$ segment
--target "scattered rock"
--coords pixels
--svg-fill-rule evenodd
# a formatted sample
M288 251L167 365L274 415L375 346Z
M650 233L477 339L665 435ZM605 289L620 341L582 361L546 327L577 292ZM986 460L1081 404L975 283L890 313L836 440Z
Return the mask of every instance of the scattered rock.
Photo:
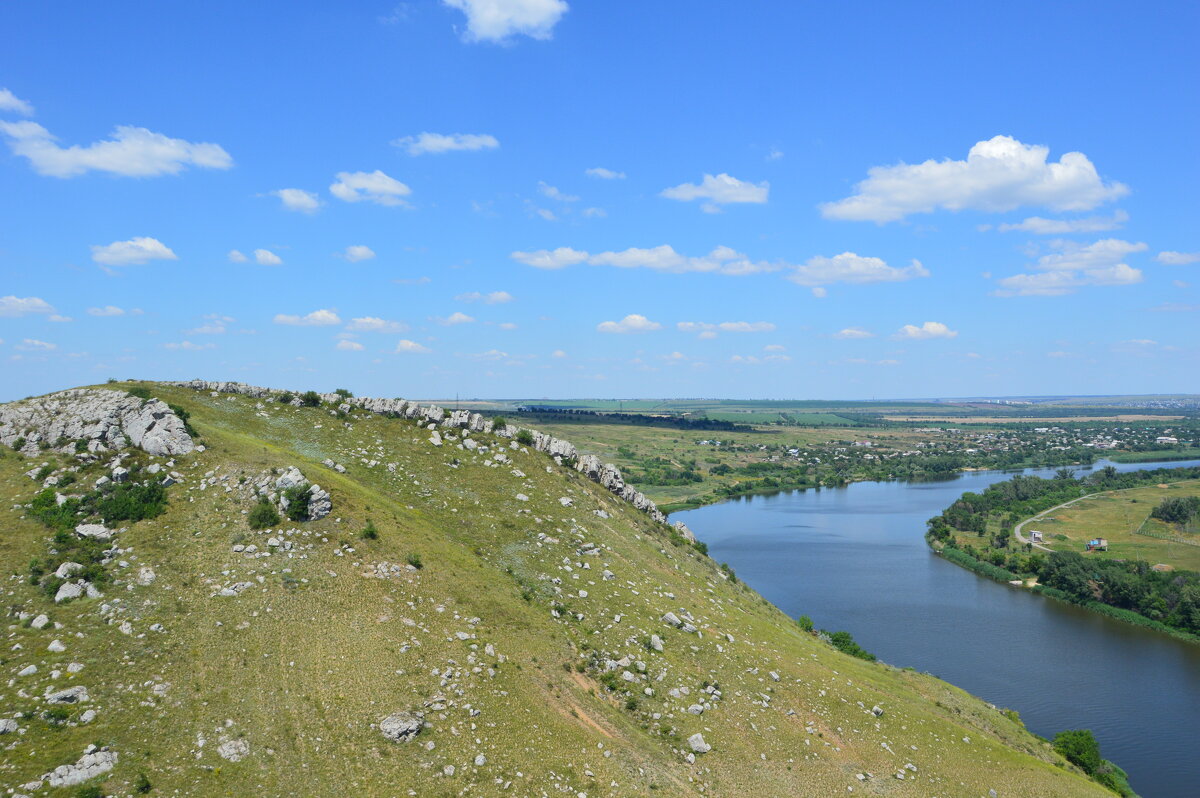
M231 762L238 762L250 754L250 745L243 739L232 739L220 743L217 748L217 752L222 758Z
M404 742L410 740L420 732L423 726L422 717L416 713L405 711L399 711L386 716L379 724L379 730L387 738L397 742Z
M691 735L688 739L688 743L694 753L701 754L711 751L711 747L704 739L700 732Z
M83 756L73 764L59 766L53 771L44 775L43 780L51 787L71 786L85 782L112 770L118 759L117 753L106 748L97 749L93 746L88 746Z
M87 702L90 698L86 687L79 685L74 687L68 688L47 694L45 697L46 703L57 704L71 704Z

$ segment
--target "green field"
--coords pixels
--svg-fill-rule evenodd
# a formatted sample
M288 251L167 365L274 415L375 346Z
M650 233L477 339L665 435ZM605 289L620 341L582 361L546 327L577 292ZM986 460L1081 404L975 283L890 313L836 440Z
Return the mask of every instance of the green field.
M1200 482L1193 481L1092 495L1027 525L1024 534L1035 529L1043 531L1046 546L1058 550L1083 552L1086 540L1102 537L1109 540L1109 551L1087 553L1089 557L1141 560L1150 564L1163 564L1182 569L1200 571L1200 535L1193 531L1180 530L1148 516L1161 500L1168 497L1200 496Z

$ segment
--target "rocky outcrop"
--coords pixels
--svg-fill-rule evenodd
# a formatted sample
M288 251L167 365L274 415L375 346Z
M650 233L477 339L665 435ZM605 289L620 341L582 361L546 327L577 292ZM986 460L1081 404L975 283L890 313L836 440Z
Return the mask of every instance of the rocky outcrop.
M649 498L626 483L617 467L603 462L593 455L580 455L573 444L538 431L510 425L495 429L492 419L464 410L448 411L435 405L425 405L402 399L355 397L348 399L336 393L319 394L323 401L393 417L417 419L442 427L489 433L514 440L523 430L529 432L533 442L530 448L549 455L562 465L575 469L658 522L666 523L666 517ZM248 385L243 383L191 380L169 384L214 394L229 393L258 398L278 397L286 391ZM685 537L694 540L685 527L678 531Z
M124 449L132 445L154 455L178 455L193 452L195 445L182 420L163 402L156 399L144 400L121 391L102 389L73 389L0 406L0 444L18 448L27 455L37 454L43 445L65 447L66 451L75 452L75 441L84 441L90 452Z
M289 503L284 494L288 490L295 487L307 485L308 503L306 520L319 520L329 515L333 506L330 494L318 485L310 483L302 472L296 466L289 466L278 474L270 471L259 474L256 478L246 481L243 486L243 492L266 499L277 506L281 512L286 513Z
M49 787L63 787L77 785L108 772L112 770L118 759L117 753L107 748L98 748L94 745L89 745L81 759L72 764L59 766L55 770L43 775L42 779Z

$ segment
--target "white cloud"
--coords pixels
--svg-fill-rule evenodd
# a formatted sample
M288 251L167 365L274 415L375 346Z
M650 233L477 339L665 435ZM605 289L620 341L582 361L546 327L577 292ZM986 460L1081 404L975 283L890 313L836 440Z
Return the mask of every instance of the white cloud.
M126 311L119 307L112 305L108 305L103 307L94 307L86 309L89 315L100 317L109 317L125 315Z
M330 185L330 192L336 197L347 202L369 201L386 206L398 206L407 204L403 198L411 194L411 189L403 183L389 176L379 169L372 172L341 172L337 173L335 182Z
M775 354L761 357L750 355L735 355L731 357L729 362L736 364L757 365L790 361L791 357L784 354Z
M503 304L513 301L514 297L506 291L495 291L484 294L480 292L469 292L455 296L455 300L466 302L476 302L481 301L486 304Z
M232 317L226 316L219 314L210 314L205 316L206 323L196 328L184 331L186 335L215 335L224 334L227 329L225 325L234 321Z
M661 324L651 321L644 316L637 314L629 314L618 322L608 321L600 323L597 327L598 332L619 334L648 332L661 329Z
M47 321L55 323L68 323L73 321L72 317L65 316L57 314L51 314L47 319Z
M919 326L908 324L899 329L893 338L912 340L927 340L941 338L949 339L957 336L958 332L950 329L943 322L927 321Z
M12 123L0 122L0 132L8 136L10 148L14 154L28 159L35 171L42 175L65 178L81 175L93 170L125 176L146 177L178 173L189 165L206 168L229 169L234 161L217 143L194 143L165 136L140 127L118 126L110 139L83 146L60 147L47 129L34 122L25 121Z
M556 349L551 353L551 357L558 359L563 359L568 357L568 353L561 349Z
M766 181L756 184L740 180L727 174L723 173L716 176L705 174L700 185L688 183L662 190L661 196L681 201L707 200L701 208L707 212L718 212L720 205L739 203L767 203L770 185Z
M548 184L543 181L539 181L538 186L539 193L547 197L558 201L570 203L578 201L581 197L565 194L556 187Z
M776 344L771 344L763 347L763 351L772 352L782 352L786 351L786 347L782 345Z
M509 331L518 329L518 325L516 323L508 322L503 322L497 325L500 330Z
M862 339L874 337L873 333L861 327L847 327L832 336L837 339L850 340Z
M586 175L592 177L605 180L626 179L626 173L601 167L595 167L584 170Z
M717 323L695 322L678 322L676 326L678 330L688 333L698 333L704 339L715 338L718 332L742 333L752 333L771 332L776 329L776 325L769 322L726 321Z
M998 225L996 229L1001 232L1019 231L1042 235L1099 232L1120 228L1129 218L1128 212L1118 210L1110 217L1091 217L1067 220L1058 220L1039 217L1029 217L1018 223Z
M452 326L460 324L475 322L474 318L466 314L457 311L446 317L435 317L435 321L444 326Z
M607 216L607 212L603 209L598 207L587 207L581 213L581 215L586 218L603 218Z
M114 242L108 245L91 245L92 259L97 263L113 266L143 264L153 260L177 260L175 253L158 240L150 237L137 237L129 240Z
M276 324L295 326L327 326L340 324L341 320L335 311L324 309L318 309L304 316L281 314L277 314L273 319Z
M343 339L336 344L336 349L344 351L362 351L365 347L360 343L351 340Z
M784 153L777 148L772 147L765 159L765 160L770 161L778 160L784 157Z
M556 221L557 217L554 212L548 209L533 207L533 213L537 216L546 221Z
M1000 135L974 144L965 160L926 161L915 165L903 164L870 168L867 179L856 185L854 195L842 200L821 205L822 215L831 219L885 222L896 221L915 213L928 213L940 208L953 211L968 209L995 212L1009 211L1023 205L1043 206L1058 211L1088 210L1128 193L1128 187L1119 183L1104 183L1090 160L1080 152L1065 153L1057 163L1047 161L1049 150L1046 146L1026 145L1012 137Z
M1103 239L1086 245L1071 241L1052 241L1049 246L1058 251L1040 256L1034 266L1040 272L1018 274L1003 278L998 281L1000 287L995 293L1000 296L1051 296L1067 294L1085 286L1112 286L1136 284L1143 280L1142 271L1122 262L1127 255L1146 250L1148 245L1113 239Z
M1200 262L1200 252L1192 252L1188 253L1173 251L1163 251L1156 256L1156 260L1161 263L1168 265L1185 265Z
M19 344L15 345L15 348L24 351L52 351L58 348L56 344L43 341L36 339L26 338Z
M260 265L273 266L282 265L283 261L278 255L268 250L259 248L253 252L256 263Z
M349 245L339 256L352 263L359 262L375 258L376 254L370 247L363 245Z
M248 260L245 254L236 249L232 249L228 254L228 261L236 263L243 263Z
M296 188L285 188L269 192L269 195L277 197L281 200L283 207L288 210L309 213L315 212L320 206L320 201L317 194Z
M529 252L516 251L511 253L510 257L515 260L526 265L544 269L559 269L586 261L590 255L585 251L581 251L566 247L560 247L553 250L540 250Z
M420 344L408 339L402 339L398 341L395 351L397 353L430 353L430 349Z
M402 322L385 320L377 317L361 317L353 318L346 328L346 330L368 332L393 333L407 331L408 325Z
M483 41L502 42L514 35L525 35L535 39L544 40L552 38L553 28L570 6L563 0L442 0L445 5L463 12L467 18L467 30L463 37L468 41Z
M593 265L606 265L621 268L648 268L653 270L674 273L697 272L709 272L730 275L743 275L775 271L784 268L784 264L751 261L747 256L728 247L719 246L704 257L689 257L676 252L669 244L651 248L630 248L617 252L603 252L588 257L588 262Z
M215 348L215 344L211 343L197 344L187 340L180 342L172 342L164 344L164 347L171 350L197 351L206 350Z
M499 142L494 136L486 134L443 134L423 132L415 136L409 136L393 140L391 144L405 149L409 155L414 156L425 154L441 154L454 151L475 151L499 148Z
M54 314L54 308L42 299L37 297L18 297L10 295L0 297L0 317L19 317L29 314Z
M820 256L812 257L802 265L796 266L787 279L798 284L812 288L817 296L825 296L823 286L837 283L860 284L907 281L911 279L928 277L929 273L920 262L914 259L909 266L902 268L891 267L882 259L875 257L860 256L852 252L845 252L831 258Z
M11 112L26 116L32 116L34 113L34 108L30 103L19 98L10 90L3 87L0 91L0 111Z

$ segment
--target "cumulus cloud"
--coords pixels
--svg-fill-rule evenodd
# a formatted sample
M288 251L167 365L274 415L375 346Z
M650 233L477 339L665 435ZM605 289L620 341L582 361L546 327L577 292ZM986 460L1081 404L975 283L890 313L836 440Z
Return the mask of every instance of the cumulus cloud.
M949 339L956 337L959 333L951 329L942 322L926 321L920 326L909 324L905 325L899 329L893 338L909 340L926 340L942 338Z
M619 321L607 321L600 323L597 327L598 332L620 334L648 332L661 329L661 324L652 321L642 315L636 314L629 314Z
M203 317L206 321L206 323L196 328L184 331L186 335L215 335L224 334L227 329L225 325L234 321L234 318L220 314L209 314Z
M623 172L617 171L601 167L593 167L585 170L586 175L592 177L605 180L625 179L627 175Z
M580 197L563 193L556 187L548 184L543 181L539 181L538 186L539 193L549 198L563 202L574 202L579 201Z
M456 300L466 302L482 302L486 304L503 304L513 301L514 297L509 293L505 291L494 291L489 293L473 292L463 293L455 297Z
M360 343L346 339L338 341L335 348L344 351L362 351L365 347Z
M24 351L52 351L57 349L57 345L53 343L43 341L36 339L26 338L19 344L15 345L15 348Z
M569 247L560 247L553 250L540 250L529 252L514 251L509 257L526 265L544 269L558 269L584 262L588 259L590 253L573 249Z
M716 176L705 174L700 184L685 183L665 189L659 194L666 198L682 201L705 200L701 208L707 212L718 212L721 205L739 203L748 203L759 204L768 202L769 183L765 181L757 184L740 180L725 173Z
M718 323L696 322L678 322L676 326L678 330L687 333L698 333L701 338L708 339L715 338L718 332L741 333L752 333L771 332L776 329L776 325L768 322L727 321Z
M335 311L326 309L318 309L303 316L284 314L277 314L272 321L277 324L295 326L328 326L340 324L341 320Z
M890 266L883 260L876 257L860 256L852 252L845 252L832 257L817 256L796 267L786 278L798 284L812 288L817 296L825 296L823 287L834 283L865 284L883 282L897 282L926 277L930 274L915 258L908 267L900 268Z
M475 151L499 148L499 142L494 136L486 134L443 134L423 132L415 136L407 136L393 140L391 144L406 150L409 155L414 156L425 154L441 154L454 151Z
M93 307L87 309L87 314L98 317L109 317L125 315L126 311L119 307L112 305L108 305L103 307Z
M215 344L211 343L197 344L189 340L185 340L181 342L171 342L164 344L165 348L172 350L197 351L206 350L215 348Z
M581 215L586 218L603 218L607 216L607 212L603 209L598 207L587 207L581 213Z
M411 189L403 183L389 176L379 169L372 172L338 172L334 183L330 184L330 192L336 197L347 202L367 201L386 206L398 206L407 204L403 198L411 194Z
M257 264L271 266L282 265L283 261L278 255L268 250L259 248L254 250L253 254Z
M838 339L851 340L864 339L874 337L874 333L860 327L849 327L841 330L831 337Z
M1042 235L1099 232L1117 229L1130 219L1128 213L1118 209L1111 217L1091 217L1066 220L1048 219L1040 217L1029 217L1018 223L1000 224L996 229L1001 232L1019 231Z
M1058 211L1085 211L1127 194L1128 187L1120 183L1103 181L1090 160L1080 152L1068 152L1057 162L1048 162L1049 147L1037 145L1027 145L1009 136L998 135L989 140L975 143L965 160L926 161L915 165L903 164L870 168L867 179L858 183L852 196L839 201L822 204L821 211L825 218L883 223L900 220L911 214L932 212L938 209L957 211L968 209L1003 213L1024 205L1043 206Z
M377 317L359 317L351 320L345 329L353 331L389 333L408 331L408 326L402 322L385 320Z
M347 247L341 255L346 260L350 262L359 262L375 258L377 254L370 248L364 245L352 245Z
M286 210L308 213L315 212L320 206L320 200L315 193L296 188L285 188L269 192L269 195L279 198L283 206Z
M229 261L235 263L242 263L247 262L248 258L245 254L236 249L232 249L227 256Z
M1123 262L1127 255L1149 249L1145 243L1136 243L1115 239L1103 239L1087 245L1071 241L1052 241L1050 247L1055 250L1038 258L1034 266L1038 271L1034 273L1022 273L1003 278L998 281L1000 287L995 293L1000 296L1050 296L1067 294L1087 286L1114 286L1135 284L1143 281L1143 272Z
M400 339L394 351L397 353L430 353L430 349L414 341L406 339Z
M24 316L30 314L54 314L54 307L39 297L17 297L13 295L0 297L0 317L8 318Z
M55 323L68 323L73 321L72 317L56 314L51 314L47 319L47 321Z
M91 245L92 260L101 264L112 266L143 264L153 260L177 260L175 253L161 242L156 239L148 237L138 237L124 241L119 241L106 245Z
M34 108L30 103L17 97L12 91L6 88L0 88L0 112L11 112L26 116L32 116L34 113Z
M82 146L61 147L47 129L35 122L23 121L12 123L0 122L0 130L8 139L9 147L15 155L27 158L35 171L43 175L64 178L74 177L92 171L101 171L123 176L147 177L178 173L189 166L227 170L234 164L229 154L216 143L195 143L168 137L141 127L117 126L109 139Z
M452 326L460 324L475 322L474 318L461 312L456 311L447 317L434 317L436 322L444 326Z
M1168 265L1188 265L1193 263L1200 262L1200 252L1191 252L1163 251L1156 256L1156 260L1160 263Z
M484 41L503 42L515 35L525 35L542 41L552 38L553 28L570 7L564 0L442 0L445 5L463 12L467 18L467 29L464 35L465 40L475 42Z
M760 357L753 355L735 355L730 358L730 362L735 364L754 365L758 365L790 361L791 357L785 354L774 354Z

